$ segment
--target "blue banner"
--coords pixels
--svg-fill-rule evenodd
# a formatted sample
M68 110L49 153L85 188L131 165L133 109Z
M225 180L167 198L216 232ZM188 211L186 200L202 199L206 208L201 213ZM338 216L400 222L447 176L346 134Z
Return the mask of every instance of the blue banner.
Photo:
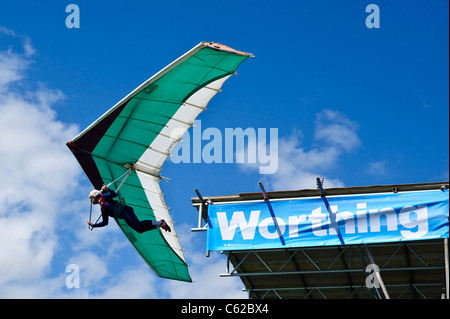
M322 198L307 198L301 199L227 203L209 205L208 214L207 250L239 250L298 247L389 242L412 240L422 240L449 237L449 191L434 190L398 193L369 194L338 196L327 196L330 207L326 207Z

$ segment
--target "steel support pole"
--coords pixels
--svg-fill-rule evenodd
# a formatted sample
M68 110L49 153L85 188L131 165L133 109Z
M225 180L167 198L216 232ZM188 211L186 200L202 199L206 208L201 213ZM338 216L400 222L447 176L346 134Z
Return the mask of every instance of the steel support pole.
M445 264L445 269L446 287L446 299L449 299L449 257L448 242L448 238L445 238L444 241L444 246Z
M342 245L345 245L342 235L339 230L339 227L336 219L336 215L337 214L333 213L327 198L326 199L325 193L323 187L323 181L321 181L319 177L316 179L316 183L321 195L321 197L323 201L328 212L330 221L331 227L333 227Z
M263 182L259 182L259 186L263 194L264 200L264 201L267 205L270 213L272 217L275 227L282 245L284 246L286 245L277 220L271 204L269 200L268 196L262 183Z

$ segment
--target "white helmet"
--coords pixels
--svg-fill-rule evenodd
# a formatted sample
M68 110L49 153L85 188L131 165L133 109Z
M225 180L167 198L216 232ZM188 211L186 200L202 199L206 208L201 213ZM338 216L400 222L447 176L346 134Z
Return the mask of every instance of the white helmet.
M102 194L103 193L99 190L92 190L89 195L89 198L94 198Z

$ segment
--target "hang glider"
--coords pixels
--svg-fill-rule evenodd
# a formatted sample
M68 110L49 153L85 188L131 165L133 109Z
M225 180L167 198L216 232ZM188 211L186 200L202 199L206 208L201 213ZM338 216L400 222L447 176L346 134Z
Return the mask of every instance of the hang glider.
M160 188L160 170L170 152L204 109L210 100L220 89L224 83L251 54L235 50L222 44L210 42L202 42L146 81L104 114L67 144L94 187L99 190L102 184L112 183L112 188L120 186L119 199L134 208L136 214L139 219L165 219L173 231L169 233L154 230L139 234L132 229L121 219L116 220L125 235L141 256L159 277L191 282L188 267ZM121 181L120 176L125 176Z

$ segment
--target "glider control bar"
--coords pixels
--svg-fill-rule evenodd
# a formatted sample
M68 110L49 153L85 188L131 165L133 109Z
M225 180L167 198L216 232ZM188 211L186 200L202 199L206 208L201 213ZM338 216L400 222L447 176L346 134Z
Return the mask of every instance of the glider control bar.
M117 178L113 181L107 184L106 186L109 187L120 179L126 174L122 181L116 189L116 193L118 193L120 189L130 175L132 171L132 168L129 168L128 170L123 173ZM91 201L90 209L89 222L91 222L92 212L92 203ZM97 224L99 220L102 215L100 214L95 223L93 224ZM89 225L88 229L89 228L92 232L93 228L93 227Z

